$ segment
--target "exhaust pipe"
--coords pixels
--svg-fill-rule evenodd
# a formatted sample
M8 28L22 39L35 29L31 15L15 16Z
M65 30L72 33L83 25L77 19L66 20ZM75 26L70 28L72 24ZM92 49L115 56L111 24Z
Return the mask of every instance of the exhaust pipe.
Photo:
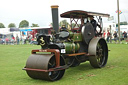
M52 16L53 28L57 34L59 31L59 25L58 12L58 7L60 6L56 5L52 5L54 6L51 6L52 12Z

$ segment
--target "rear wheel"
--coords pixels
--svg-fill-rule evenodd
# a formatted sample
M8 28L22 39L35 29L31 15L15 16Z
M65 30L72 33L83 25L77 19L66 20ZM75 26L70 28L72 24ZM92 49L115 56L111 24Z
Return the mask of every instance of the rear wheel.
M89 50L88 51L90 55L92 55L94 56L90 56L89 59L91 66L95 67L96 68L100 68L105 66L107 62L108 56L108 49L106 41L102 38L93 38L90 42L89 46Z

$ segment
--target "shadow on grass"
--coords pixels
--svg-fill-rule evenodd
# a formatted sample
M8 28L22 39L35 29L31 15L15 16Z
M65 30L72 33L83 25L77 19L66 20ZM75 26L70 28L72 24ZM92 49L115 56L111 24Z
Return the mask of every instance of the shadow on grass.
M84 63L79 64L81 65L74 67L70 67L70 68L66 70L68 71L66 72L71 71L73 70L74 72L81 71L89 71L95 69L89 64L91 63L86 62Z
M70 68L66 70L65 74L71 76L73 76L78 75L78 76L83 74L87 74L91 72L92 71L96 70L96 68L94 68L89 64L91 63L86 62L85 63L81 63L79 66L75 67L70 67Z

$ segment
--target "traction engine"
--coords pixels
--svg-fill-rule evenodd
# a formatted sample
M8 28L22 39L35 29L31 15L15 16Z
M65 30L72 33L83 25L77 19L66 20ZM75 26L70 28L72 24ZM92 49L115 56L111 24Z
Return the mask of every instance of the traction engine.
M25 69L28 75L28 76L34 79L37 79L54 81L58 80L62 78L67 68L72 67L79 66L81 62L82 63L88 61L89 61L92 67L97 68L101 68L105 66L107 62L108 56L108 47L106 42L101 36L101 32L97 33L97 36L94 31L94 27L92 25L88 20L88 17L92 16L96 16L99 17L99 21L101 22L101 17L108 17L109 15L107 14L91 12L84 11L78 10L74 10L63 13L59 16L66 18L70 18L71 22L75 21L75 24L78 25L78 29L74 30L73 28L76 26L71 26L71 30L63 30L59 31L58 18L58 6L51 6L52 10L53 28L54 30L50 35L46 34L40 34L37 39L38 45L41 45L41 49L38 49L32 50L32 53L27 60L26 65L23 69L24 71ZM81 26L77 23L78 21L83 19L87 19L86 23L85 23Z

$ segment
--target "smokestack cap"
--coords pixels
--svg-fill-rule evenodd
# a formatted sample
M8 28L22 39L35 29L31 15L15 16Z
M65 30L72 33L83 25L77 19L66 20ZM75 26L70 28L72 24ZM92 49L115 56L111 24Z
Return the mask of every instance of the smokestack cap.
M56 5L52 5L51 8L58 8L60 6Z

